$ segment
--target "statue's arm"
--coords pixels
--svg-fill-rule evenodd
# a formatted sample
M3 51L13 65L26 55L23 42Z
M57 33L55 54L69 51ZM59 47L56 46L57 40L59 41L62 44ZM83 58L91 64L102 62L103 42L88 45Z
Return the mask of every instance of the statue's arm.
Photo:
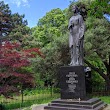
M72 34L73 23L69 21L69 23L68 28L71 34Z
M80 29L80 37L79 38L80 40L84 38L85 26L84 21L82 16L81 15L79 19Z
M70 21L69 22L68 27L69 31L71 27L72 29L72 25Z

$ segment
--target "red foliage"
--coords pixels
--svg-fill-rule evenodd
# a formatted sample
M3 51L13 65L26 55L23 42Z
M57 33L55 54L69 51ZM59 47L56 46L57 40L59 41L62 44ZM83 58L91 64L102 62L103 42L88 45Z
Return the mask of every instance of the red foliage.
M8 97L11 93L18 92L21 87L21 86L26 88L27 87L33 87L34 85L34 78L33 74L26 72L19 71L23 69L21 68L24 67L31 65L30 64L29 58L37 57L35 56L38 55L42 57L43 57L45 56L41 53L39 48L35 48L24 50L19 51L20 45L16 43L5 42L5 44L0 47L0 94L4 95L4 96Z

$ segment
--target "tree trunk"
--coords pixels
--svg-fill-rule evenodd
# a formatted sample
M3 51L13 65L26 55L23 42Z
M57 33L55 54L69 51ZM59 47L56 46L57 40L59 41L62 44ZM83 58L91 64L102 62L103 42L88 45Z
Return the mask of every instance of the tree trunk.
M107 70L107 76L109 79L110 80L110 56L109 54L109 59L107 63L107 61L105 62L104 63ZM110 81L108 81L106 82L107 90L108 91L110 91Z
M110 76L108 81L106 81L106 87L107 91L110 91Z

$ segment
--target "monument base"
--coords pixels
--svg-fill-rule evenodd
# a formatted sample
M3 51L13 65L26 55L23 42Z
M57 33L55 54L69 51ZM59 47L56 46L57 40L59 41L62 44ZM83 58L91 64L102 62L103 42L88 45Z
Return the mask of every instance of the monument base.
M101 110L106 107L107 104L106 104L99 99L97 98L92 98L87 99L86 96L85 78L84 66L62 66L64 67L60 67L59 75L59 79L61 91L61 99L58 99L53 101L47 106L44 107L44 110Z
M103 110L103 108L104 108L108 105L103 102L98 98L91 98L93 99L83 100L69 99L58 99L53 101L49 104L47 105L49 106L45 106L44 109L45 110Z
M63 66L61 67L60 68L59 75L59 79L61 91L61 99L80 99L78 98L82 99L85 99L86 97L86 92L85 81L85 77L84 66Z

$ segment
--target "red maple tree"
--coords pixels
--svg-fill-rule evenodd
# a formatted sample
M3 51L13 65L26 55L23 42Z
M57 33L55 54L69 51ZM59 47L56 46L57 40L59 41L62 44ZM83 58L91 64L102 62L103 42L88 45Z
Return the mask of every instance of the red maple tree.
M33 87L35 85L34 82L34 75L26 71L22 71L23 67L26 67L30 65L31 63L29 59L30 58L36 57L36 55L41 55L39 56L44 57L42 53L40 52L39 48L35 48L23 50L20 49L20 45L16 43L5 42L4 44L0 46L0 94L5 96L6 97L10 96L10 94L17 92L22 88L20 87L26 88Z

